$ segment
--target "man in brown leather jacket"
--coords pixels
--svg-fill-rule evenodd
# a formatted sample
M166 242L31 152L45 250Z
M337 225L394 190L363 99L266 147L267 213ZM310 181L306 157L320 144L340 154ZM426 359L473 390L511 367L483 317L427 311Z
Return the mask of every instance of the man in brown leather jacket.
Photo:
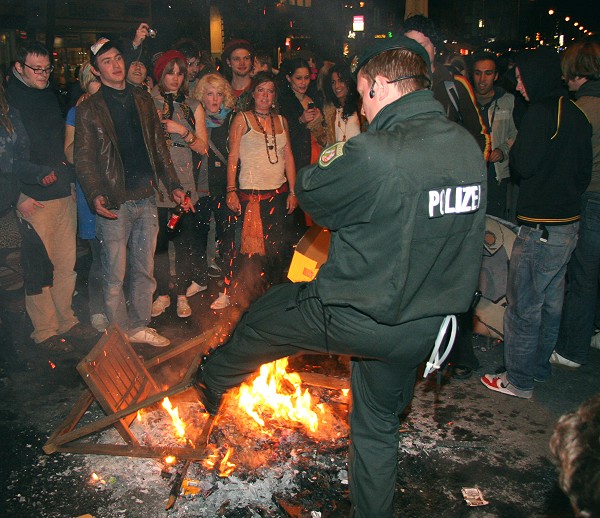
M169 345L169 340L147 326L150 321L152 298L156 283L153 274L153 261L158 230L154 188L161 179L176 203L184 203L185 196L178 182L163 135L161 124L149 94L126 83L126 71L124 59L118 44L101 37L91 48L93 70L103 83L101 89L77 108L74 156L76 173L88 201L97 214L96 234L102 245L103 288L107 315L110 323L119 325L127 334L131 341L161 347ZM129 292L126 300L123 287L127 267L129 279Z

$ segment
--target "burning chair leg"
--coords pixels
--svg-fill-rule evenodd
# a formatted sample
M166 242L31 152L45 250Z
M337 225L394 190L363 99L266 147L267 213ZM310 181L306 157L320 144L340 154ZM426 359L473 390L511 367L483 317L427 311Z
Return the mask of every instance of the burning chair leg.
M52 434L43 448L46 453L62 452L162 458L167 453L163 447L141 445L130 428L137 411L160 402L166 397L181 393L192 388L194 375L208 346L208 341L216 334L211 330L145 362L141 361L125 336L115 325L102 337L98 343L79 364L77 368L88 387L66 419ZM163 391L151 375L150 370L183 353L199 349L181 382ZM80 441L85 437L113 426L127 444L102 444ZM86 425L77 426L95 401L101 406L106 416ZM197 459L203 450L186 446L176 448L172 453L181 459Z

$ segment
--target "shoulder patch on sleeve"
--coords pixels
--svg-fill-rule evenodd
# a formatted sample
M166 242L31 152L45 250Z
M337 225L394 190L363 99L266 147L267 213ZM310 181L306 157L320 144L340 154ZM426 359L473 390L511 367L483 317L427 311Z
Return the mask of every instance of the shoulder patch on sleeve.
M344 148L345 142L338 142L323 150L319 158L319 167L326 168L332 164L336 159L341 157L345 153L343 152Z

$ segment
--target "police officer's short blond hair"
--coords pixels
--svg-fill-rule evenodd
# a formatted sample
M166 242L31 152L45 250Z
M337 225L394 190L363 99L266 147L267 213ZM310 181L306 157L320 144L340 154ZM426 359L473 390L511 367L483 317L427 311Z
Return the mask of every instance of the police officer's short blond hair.
M360 69L360 73L373 81L378 75L389 79L403 95L415 91L429 88L431 84L429 67L423 59L415 53L407 49L401 48L397 48L380 53L371 59ZM406 78L399 81L398 78Z

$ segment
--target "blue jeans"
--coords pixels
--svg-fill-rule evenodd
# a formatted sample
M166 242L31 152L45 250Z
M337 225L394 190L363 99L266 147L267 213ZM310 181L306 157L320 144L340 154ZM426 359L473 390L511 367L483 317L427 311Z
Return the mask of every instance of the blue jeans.
M565 279L567 264L576 245L579 222L571 224L547 227L548 237L546 242L541 240L543 232L539 229L521 226L514 244L510 261L507 294L508 305L504 319L505 364L509 381L518 388L524 390L532 390L534 378L542 380L550 377L551 373L549 358L556 344L559 330L564 295Z
M582 211L577 246L569 262L567 271L568 275L567 294L565 300L556 350L560 355L572 361L582 364L587 363L590 341L593 333L598 293L598 284L600 280L600 192L587 192L582 197Z
M156 205L154 197L141 200L128 201L122 204L118 210L112 210L119 217L114 220L98 217L96 221L96 235L102 246L102 261L105 308L108 319L111 324L118 324L123 330L133 333L142 328L147 326L151 318L152 299L156 284L153 274L154 258L158 230ZM128 274L128 298L125 298L123 286L126 273ZM125 304L127 299L129 307Z

